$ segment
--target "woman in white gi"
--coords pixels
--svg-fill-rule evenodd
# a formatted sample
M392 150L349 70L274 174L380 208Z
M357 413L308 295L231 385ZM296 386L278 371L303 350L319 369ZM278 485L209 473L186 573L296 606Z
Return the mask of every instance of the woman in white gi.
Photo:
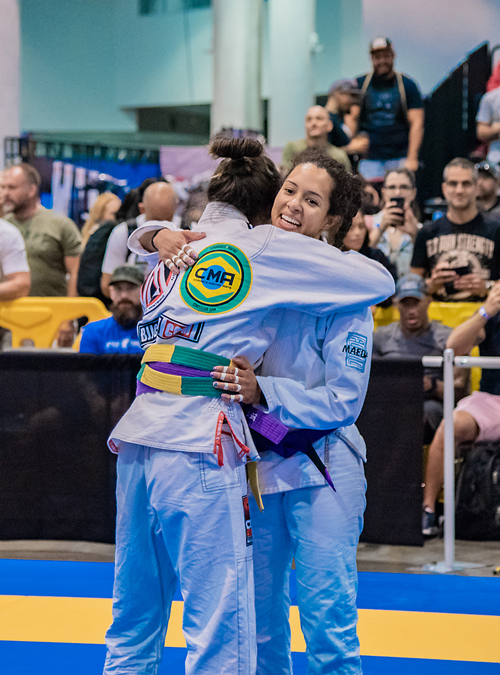
M255 671L255 640L253 606L252 542L244 507L246 495L244 461L257 457L239 409L207 396L186 396L155 385L139 396L111 434L110 446L118 450L116 579L114 588L113 623L106 636L108 651L105 674L156 673L162 651L173 593L179 581L184 601L183 629L188 647L186 673L250 675ZM281 311L271 314L272 307L306 308L313 313L325 315L354 305L360 310L393 292L393 282L382 268L353 256L349 259L333 249L324 252L320 242L297 246L297 239L267 225L251 230L242 211L252 211L253 224L264 221L275 174L269 164L253 147L251 161L233 147L225 149L235 161L221 164L212 181L213 194L225 203L212 201L200 222L202 228L215 230L205 241L191 244L201 252L198 263L177 281L166 274L163 262L154 269L143 289L144 316L138 329L147 353L190 346L186 351L206 357L208 349L224 358L243 353L255 365L270 344L280 322ZM230 311L226 312L227 294L235 275L222 259L227 250L233 251L234 262L249 263L251 274L245 287L241 274L236 296L229 295ZM206 312L198 294L193 302L188 292L199 293L199 280L209 283ZM149 224L134 233L135 240L156 229L159 224ZM206 261L215 248L221 252L211 266ZM223 298L218 297L216 280L222 282ZM148 386L141 368L140 383ZM220 438L222 421L227 435ZM344 210L351 204L346 195Z
M257 379L244 360L232 359L241 367L235 378L232 368L224 368L224 382L216 385L228 391L221 396L229 401L262 402L290 428L337 429L314 446L325 463L337 491L331 489L308 457L300 453L286 459L272 452L262 453L258 468L264 511L259 513L254 500L250 499L254 546L254 565L257 625L257 675L292 674L289 616L289 577L293 557L296 565L297 598L308 657L308 675L335 673L352 675L362 673L356 626L357 620L356 599L357 585L356 550L362 526L365 503L365 484L363 464L366 458L365 444L354 424L363 404L369 377L373 323L370 309L335 314L327 318L316 318L287 309L274 341L267 350ZM272 225L319 239L332 223L327 220L331 202L344 198L348 189L354 201L353 189L359 189L331 159L307 151L296 158L296 164L287 177L275 201L272 213ZM334 241L340 245L351 223L352 213L341 223Z

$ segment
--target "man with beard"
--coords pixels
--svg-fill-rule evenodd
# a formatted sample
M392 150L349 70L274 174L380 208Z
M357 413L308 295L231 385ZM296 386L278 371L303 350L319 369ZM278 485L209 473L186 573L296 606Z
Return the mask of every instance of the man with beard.
M424 112L422 98L417 85L412 79L394 70L395 53L390 39L384 37L374 38L370 45L370 53L373 66L372 72L356 78L362 96L360 109L355 106L351 109L354 119L359 115L357 132L366 132L369 138L369 147L367 158L361 161L358 168L360 173L369 181L382 181L387 171L403 167L416 172L419 165L418 156L423 137L424 125Z
M40 187L41 179L37 170L29 164L23 163L8 169L4 172L2 193L4 197L3 206L4 218L19 230L24 240L31 277L30 296L76 296L76 282L81 246L81 235L74 222L65 216L43 207L40 202Z
M132 265L123 265L114 270L109 287L112 303L111 307L112 317L91 323L84 328L80 346L80 352L98 354L123 353L143 353L137 334L137 323L142 317L142 309L140 297L141 286L144 280L144 275L140 268Z

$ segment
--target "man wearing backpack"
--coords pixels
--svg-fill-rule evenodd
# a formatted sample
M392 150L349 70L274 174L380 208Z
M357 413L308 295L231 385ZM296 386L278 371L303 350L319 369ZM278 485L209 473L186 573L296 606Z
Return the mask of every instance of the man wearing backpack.
M361 160L358 167L359 172L369 181L381 181L388 170L392 170L403 166L413 171L417 171L419 164L418 157L424 130L424 112L422 98L417 85L412 79L394 70L395 53L390 39L384 37L374 38L370 45L370 53L374 71L357 78L358 87L361 92L361 105L352 107L351 112L354 119L358 117L357 132L365 132L369 136L370 145L366 158Z
M454 421L455 443L500 441L500 370L483 369L479 391L459 401L454 413ZM495 357L500 356L500 281L496 281L482 307L466 321L454 329L447 341L447 347L453 349L456 356L468 355L475 345L479 344L480 356ZM438 533L435 520L435 503L443 484L444 444L444 420L439 426L429 450L425 481L422 526L423 535L432 536Z

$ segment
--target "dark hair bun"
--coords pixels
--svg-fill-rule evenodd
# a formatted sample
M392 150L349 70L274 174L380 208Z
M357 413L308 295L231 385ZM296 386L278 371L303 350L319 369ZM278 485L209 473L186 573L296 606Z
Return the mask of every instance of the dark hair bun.
M226 158L234 160L241 160L245 158L254 158L262 156L264 153L263 145L257 140L249 138L238 139L232 138L217 138L211 143L210 150L210 154L215 158Z

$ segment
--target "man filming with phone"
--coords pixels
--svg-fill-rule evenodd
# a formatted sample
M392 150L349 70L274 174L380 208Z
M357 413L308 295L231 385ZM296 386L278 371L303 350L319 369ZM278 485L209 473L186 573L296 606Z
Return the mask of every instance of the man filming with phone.
M382 189L383 209L373 216L373 222L370 234L370 246L381 250L397 268L399 279L409 274L415 240L418 231L421 226L413 211L412 205L416 197L415 173L405 168L400 168L386 172Z
M485 298L488 292L500 275L500 225L487 215L479 213L476 202L477 186L477 170L470 160L462 158L455 158L444 168L442 190L447 203L447 212L444 216L424 225L417 235L414 247L411 271L426 277L427 291L437 301L479 301Z

